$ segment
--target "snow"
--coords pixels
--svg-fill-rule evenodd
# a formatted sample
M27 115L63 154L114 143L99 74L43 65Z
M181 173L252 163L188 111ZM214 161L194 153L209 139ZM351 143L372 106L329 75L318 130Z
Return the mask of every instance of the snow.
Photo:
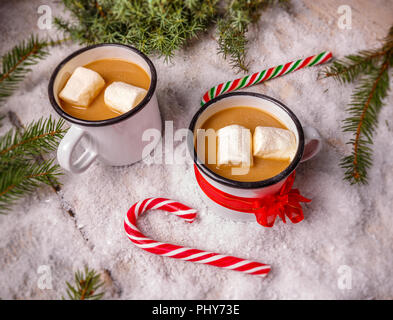
M101 272L105 281L105 299L393 299L393 221L390 216L393 205L393 155L392 140L393 94L388 98L382 111L374 145L374 161L368 186L352 186L342 180L343 172L338 165L340 158L351 150L345 143L350 136L342 133L340 127L353 86L342 86L331 79L316 80L320 67L312 67L246 90L266 94L281 100L297 114L303 125L317 127L326 143L318 157L298 167L295 184L305 196L314 200L304 206L305 220L295 225L278 222L270 230L257 224L220 219L207 205L198 190L190 164L148 164L140 162L131 166L115 168L96 163L83 175L65 174L61 179L63 185L59 193L45 187L36 194L21 201L8 215L0 216L0 299L58 299L65 294L65 281L71 281L74 271L87 264ZM250 30L249 71L255 72L274 65L328 50L338 57L363 49L377 46L389 27L392 3L382 0L373 2L373 11L367 1L346 1L353 9L353 29L344 31L337 27L339 1L319 5L309 0L304 2L295 0L291 15L275 8L266 12L258 25ZM185 128L198 108L200 99L205 90L218 83L239 77L220 56L216 55L216 43L211 32L177 53L171 64L153 57L159 75L157 94L163 119L174 121L174 129ZM150 238L240 257L272 264L272 271L265 280L231 271L155 256L135 247L127 238L123 229L123 217L133 202L152 196L161 196L175 199L197 209L199 213L196 222L189 224L164 212L151 212L140 219L139 226ZM14 111L23 123L51 114L57 117L47 98L47 84L52 71L63 58L78 48L76 43L54 48L47 59L35 67L1 111ZM55 30L39 30L36 26L40 1L1 2L0 16L2 21L13 16L11 21L0 25L1 54L29 35L32 28L41 36L57 34ZM38 283L42 273L37 271L42 265L51 267L52 289L40 289ZM352 276L351 289L343 289L340 284L343 266L348 266ZM57 1L49 4L55 14L64 14ZM7 118L0 129L0 135L12 126ZM365 10L372 13L368 18L360 15ZM184 142L175 142L175 148L183 147Z

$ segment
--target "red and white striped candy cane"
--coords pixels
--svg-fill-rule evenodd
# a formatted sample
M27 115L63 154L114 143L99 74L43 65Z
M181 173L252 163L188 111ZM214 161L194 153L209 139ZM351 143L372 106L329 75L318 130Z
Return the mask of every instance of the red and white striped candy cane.
M284 64L269 68L245 77L222 83L208 90L204 95L201 102L202 107L206 103L219 95L240 89L255 85L274 78L296 71L303 68L321 64L327 62L332 58L332 52L326 51L319 54L311 56Z
M264 277L270 272L270 266L268 265L239 258L201 250L184 247L167 243L160 242L150 239L140 232L137 226L137 220L140 215L146 211L152 209L157 209L170 212L183 219L187 222L192 223L196 216L196 210L178 202L163 198L149 198L136 203L128 210L124 223L125 230L130 240L138 247L155 254L182 260L211 265L222 268L259 276Z

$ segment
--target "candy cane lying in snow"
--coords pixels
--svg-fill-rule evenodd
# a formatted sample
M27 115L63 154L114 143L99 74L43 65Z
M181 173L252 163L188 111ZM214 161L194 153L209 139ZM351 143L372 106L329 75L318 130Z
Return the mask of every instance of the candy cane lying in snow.
M274 67L269 68L245 77L222 83L210 89L205 93L201 102L202 106L209 101L214 98L222 94L255 85L274 78L296 71L303 68L312 66L322 64L328 61L332 58L332 52L326 51L319 54L311 56Z
M149 238L140 232L137 226L137 220L140 215L146 211L152 209L157 209L170 212L183 219L187 222L192 223L196 216L196 210L175 201L163 198L149 198L135 203L129 210L125 218L124 224L125 230L130 240L138 247L155 254L182 260L211 265L218 267L255 275L263 277L267 275L270 270L270 266L268 265L231 256L223 255L216 253L209 252L156 241Z

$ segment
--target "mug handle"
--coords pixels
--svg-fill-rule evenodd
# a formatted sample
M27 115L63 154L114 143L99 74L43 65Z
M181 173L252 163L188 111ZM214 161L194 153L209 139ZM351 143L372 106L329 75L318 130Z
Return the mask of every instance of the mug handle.
M316 156L320 151L322 147L322 138L319 133L315 128L311 127L305 127L303 128L305 140L305 145L304 152L302 158L299 162L304 162Z
M88 136L88 132L78 127L72 126L61 141L58 148L57 152L57 156L59 164L65 169L75 174L83 173L93 163L96 158L98 154L95 150L91 148L87 148L78 159L74 162L72 162L71 157L74 150L82 138L84 136Z

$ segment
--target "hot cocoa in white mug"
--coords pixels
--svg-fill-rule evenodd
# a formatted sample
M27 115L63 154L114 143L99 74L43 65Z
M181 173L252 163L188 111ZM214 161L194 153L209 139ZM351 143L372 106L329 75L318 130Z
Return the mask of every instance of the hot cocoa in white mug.
M142 159L143 150L148 143L142 139L143 132L148 129L157 129L160 133L162 129L162 123L155 91L157 82L156 70L149 58L138 50L130 46L119 44L99 44L80 49L64 59L56 68L50 80L48 89L50 102L58 114L72 125L59 145L57 153L59 163L65 169L73 173L80 173L85 171L96 159L111 166L120 166L132 164ZM72 154L83 138L84 151L74 162Z

